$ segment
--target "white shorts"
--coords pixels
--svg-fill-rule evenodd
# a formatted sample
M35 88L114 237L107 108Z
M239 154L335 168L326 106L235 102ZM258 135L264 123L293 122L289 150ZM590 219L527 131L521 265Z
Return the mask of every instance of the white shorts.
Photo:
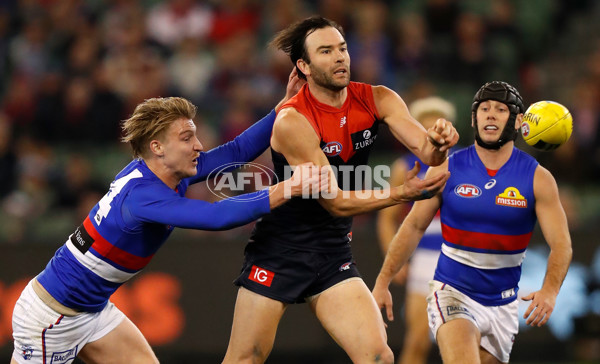
M20 364L52 364L71 363L86 343L95 341L106 335L121 323L126 316L115 306L110 301L102 311L94 313L82 313L75 316L64 316L47 306L32 289L32 282L29 282L16 303L13 313L12 323L14 343L13 358Z
M429 324L432 334L435 336L439 327L448 321L461 318L471 320L481 333L480 346L486 350L503 363L509 362L510 353L516 336L518 332L518 301L516 300L508 304L500 306L485 306L473 300L449 285L436 281L430 281L430 294L428 298L428 309Z
M408 274L406 287L407 292L420 294L426 297L429 293L429 282L433 279L438 259L440 254L440 250L427 249L417 248L411 258L408 269Z

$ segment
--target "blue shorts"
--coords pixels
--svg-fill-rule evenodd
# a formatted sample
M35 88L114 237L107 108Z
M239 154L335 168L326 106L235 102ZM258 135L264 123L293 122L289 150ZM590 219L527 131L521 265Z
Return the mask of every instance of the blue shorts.
M273 243L268 244L253 242L247 245L245 249L245 259L240 275L233 283L261 295L286 303L304 303L308 297L318 294L342 281L354 277L360 277L349 246L337 252L312 252L299 250Z

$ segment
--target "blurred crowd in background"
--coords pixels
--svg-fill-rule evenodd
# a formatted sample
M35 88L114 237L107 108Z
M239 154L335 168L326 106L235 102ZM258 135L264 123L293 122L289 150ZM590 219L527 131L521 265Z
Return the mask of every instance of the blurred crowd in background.
M504 80L518 87L527 105L540 100L555 100L570 108L575 126L571 140L555 152L541 153L525 148L556 176L573 232L596 229L600 211L600 66L600 4L592 0L462 0L126 0L3 0L0 4L0 242L14 244L46 243L60 245L105 192L112 178L131 157L128 147L119 142L120 124L144 98L182 95L198 105L198 134L206 150L231 139L269 111L283 96L291 64L287 56L266 46L275 33L295 21L316 13L341 23L347 35L353 81L387 85L399 93L407 103L421 97L437 95L454 102L459 113L455 122L461 135L460 145L471 144L470 110L473 94L485 81ZM372 160L388 164L405 150L383 131ZM205 189L192 190L193 197L211 199ZM600 283L600 257L596 274ZM269 164L268 153L260 160ZM574 241L576 260L578 242Z

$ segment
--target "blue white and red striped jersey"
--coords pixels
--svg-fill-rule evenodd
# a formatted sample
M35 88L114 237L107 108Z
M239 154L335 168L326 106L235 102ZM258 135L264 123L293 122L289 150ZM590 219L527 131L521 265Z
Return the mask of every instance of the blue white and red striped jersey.
M535 204L533 181L538 162L526 153L514 148L508 161L492 177L478 157L474 145L453 154L449 157L448 168L451 174L442 194L441 218L443 239L442 250L433 279L449 284L480 303L489 306L502 305L516 300L521 271L521 266L536 223Z
M269 195L266 189L255 193L243 202L231 198L213 203L184 197L189 185L206 179L215 169L231 164L253 160L267 149L276 113L272 112L232 141L200 155L196 175L182 180L174 191L162 182L148 167L142 159L134 160L118 173L105 196L94 206L83 223L57 251L44 270L36 277L40 284L59 302L68 307L87 312L96 312L102 310L111 295L124 283L146 266L171 233L175 227L214 230L228 229L248 223L270 212Z

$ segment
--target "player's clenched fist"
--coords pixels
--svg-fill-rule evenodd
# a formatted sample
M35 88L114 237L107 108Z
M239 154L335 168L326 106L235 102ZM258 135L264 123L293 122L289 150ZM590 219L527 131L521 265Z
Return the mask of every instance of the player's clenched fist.
M457 143L459 139L459 135L454 127L451 122L443 118L441 118L436 120L435 124L427 130L428 140L437 148L441 151L445 151L449 149Z

